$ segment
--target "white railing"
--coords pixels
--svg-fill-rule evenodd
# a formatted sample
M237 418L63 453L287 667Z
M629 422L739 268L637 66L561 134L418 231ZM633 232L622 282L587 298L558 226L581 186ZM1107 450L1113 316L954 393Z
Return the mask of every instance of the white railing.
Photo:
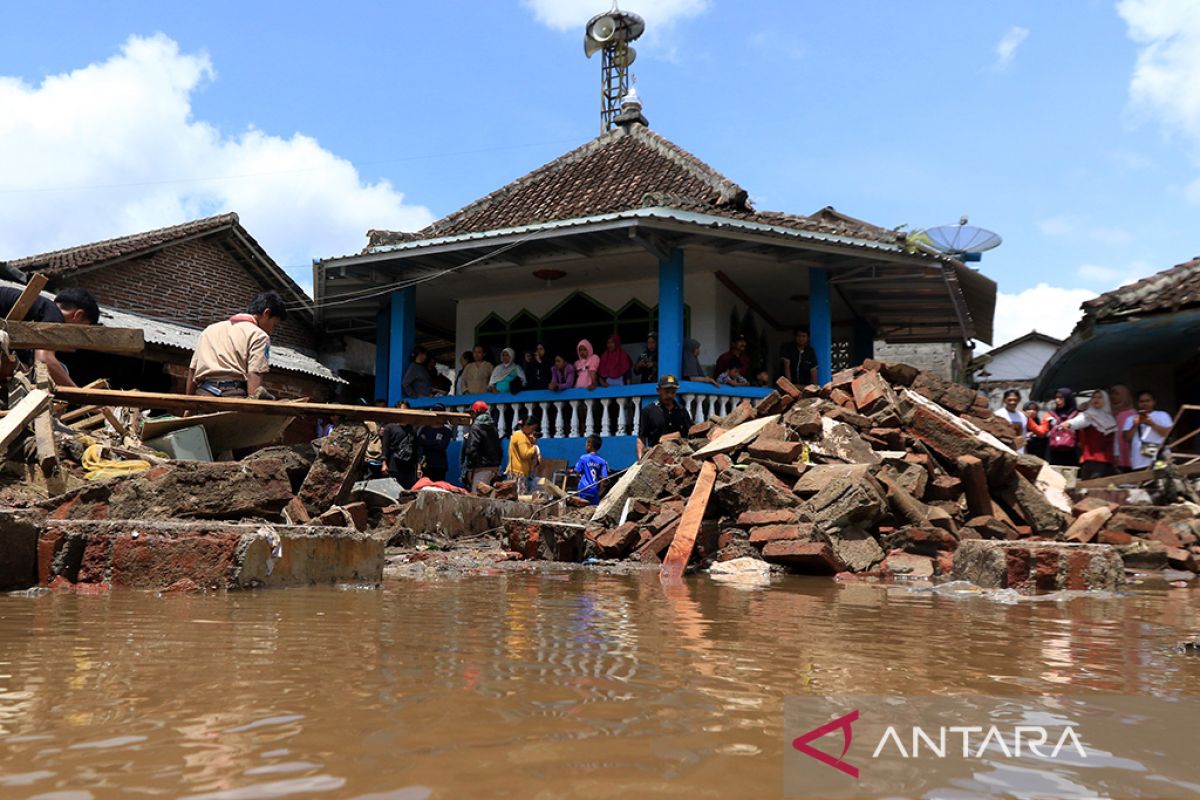
M468 411L474 402L482 400L488 404L502 438L512 433L518 421L532 416L539 419L543 438L577 438L597 434L602 437L639 435L641 405L653 401L657 391L652 383L593 390L574 389L561 392L533 391L513 395L503 394L465 395L425 398L410 401L413 408L426 408L440 402L450 411ZM680 388L678 399L696 423L727 414L745 399L757 400L768 393L769 389L746 387L715 387L704 383L686 382ZM465 434L465 427L458 430L459 439Z

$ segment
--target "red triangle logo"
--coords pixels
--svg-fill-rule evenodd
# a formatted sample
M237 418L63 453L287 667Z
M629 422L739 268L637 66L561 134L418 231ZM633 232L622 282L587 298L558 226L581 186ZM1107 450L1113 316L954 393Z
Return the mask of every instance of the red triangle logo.
M858 709L811 730L793 740L792 746L797 750L856 779L860 776L858 768L842 760L848 751L852 740L852 723L859 719L859 712ZM843 749L838 758L812 747L809 743L839 729L843 732Z

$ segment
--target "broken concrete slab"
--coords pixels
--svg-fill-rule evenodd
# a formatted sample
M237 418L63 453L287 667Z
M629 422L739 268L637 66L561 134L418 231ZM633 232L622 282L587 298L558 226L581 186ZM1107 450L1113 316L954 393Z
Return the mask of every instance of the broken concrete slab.
M722 510L729 515L737 515L749 510L762 510L799 507L802 502L772 472L757 464L752 464L744 469L731 469L721 474L715 490L715 497Z
M367 534L351 529L201 521L113 520L47 520L40 533L39 572L48 580L61 576L72 583L103 584L144 589L162 589L184 579L205 588L228 589L269 588L331 582L376 583L382 580L384 544Z
M358 480L362 462L368 440L368 432L363 425L338 425L330 435L322 439L315 459L297 495L310 515L316 517L332 506L348 501L354 483Z
M515 519L504 519L504 538L511 550L522 554L525 558L569 562L580 562L585 558L587 550L586 526L581 524L549 520Z
M804 495L815 494L836 480L846 479L855 480L861 479L869 474L869 470L866 465L854 464L831 464L827 465L811 465L793 486L793 492Z
M626 501L630 499L652 499L658 496L669 479L669 470L657 461L644 460L633 465L620 477L599 503L591 517L591 522L602 522L615 523L621 514Z
M852 526L833 532L823 534L831 546L835 559L843 564L845 568L853 572L865 572L884 559L885 553L873 536L863 528Z
M831 482L809 500L802 508L803 517L812 521L822 530L842 529L853 526L871 528L887 513L888 507L881 485L868 475L858 477L845 476Z
M1022 592L1095 589L1113 591L1124 585L1124 566L1116 548L1107 545L1036 541L1008 542L989 540L970 540L961 542L954 555L953 574L955 579L966 580L984 588L1007 588Z
M1049 503L1046 498L1045 494L1023 476L1018 473L1014 475L1015 481L1011 487L1013 496L1023 518L1037 535L1054 535L1066 528L1067 516Z
M137 475L112 479L87 486L45 503L50 510L49 517L57 519L162 519L187 518L236 520L251 517L275 519L293 496L285 465L277 459L264 459L241 462L212 462L178 461L154 467Z
M879 454L859 436L857 430L846 423L838 421L825 415L822 419L822 431L819 438L809 444L810 452L836 459L849 464L878 464L881 460Z
M421 491L395 515L394 526L411 530L418 535L434 536L449 539L472 537L499 528L506 517L528 518L534 513L535 506L525 503L472 496L450 492L430 491Z

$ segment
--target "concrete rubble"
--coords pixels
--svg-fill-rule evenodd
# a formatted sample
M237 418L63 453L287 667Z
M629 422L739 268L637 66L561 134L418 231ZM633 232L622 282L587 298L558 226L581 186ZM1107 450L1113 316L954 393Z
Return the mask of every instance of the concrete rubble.
M252 453L237 462L168 461L139 446L124 445L123 455L150 461L150 467L89 481L74 437L61 431L60 483L67 491L39 498L28 475L0 482L4 503L0 508L0 591L36 587L94 589L121 587L167 591L233 590L327 583L379 583L382 579L386 543L403 521L402 505L372 506L353 497L353 484L362 477L366 430L362 425L342 425L328 437L308 445L268 447ZM485 520L498 523L503 509L489 508Z
M775 571L858 579L964 579L989 587L1030 591L1119 587L1127 570L1200 571L1200 508L1186 503L1153 506L1142 491L1068 491L1063 476L1036 458L1018 454L1010 428L993 415L982 395L909 366L871 361L839 373L823 388L785 382L758 403L742 402L728 416L700 421L684 436L666 437L608 486L598 506L520 501L513 485L498 484L486 498L438 490L400 491L391 483L365 480L366 429L346 423L315 443L262 448L235 462L168 461L130 444L112 451L122 458L147 458L149 469L85 481L81 444L62 431L57 492L31 478L36 466L17 464L15 443L0 486L0 591L32 587L126 587L179 591L250 588L334 582L381 582L386 548L415 564L441 553L478 552L481 564L508 561L624 564L632 568L660 567L674 541L694 570L735 562L737 572L756 576ZM702 472L716 475L706 501L685 509Z
M565 520L559 515L505 520L504 545L524 559L621 559L659 565L672 541L684 506L704 462L715 464L718 477L691 555L691 566L701 569L747 557L792 573L860 578L962 578L983 586L1027 591L1118 588L1129 570L1200 570L1200 508L1189 504L1157 505L1067 491L1064 478L1038 458L1017 453L1011 428L994 415L982 394L906 365L870 361L839 373L825 387L795 386L782 379L777 390L756 405L741 403L730 415L695 424L687 437L666 438L613 484L589 518Z

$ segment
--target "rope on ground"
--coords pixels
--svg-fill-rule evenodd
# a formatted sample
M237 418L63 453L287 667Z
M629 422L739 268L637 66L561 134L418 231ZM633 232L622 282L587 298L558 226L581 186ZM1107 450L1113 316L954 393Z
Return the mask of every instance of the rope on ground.
M103 458L104 446L87 436L81 435L77 437L86 447L81 461L85 472L85 479L91 481L134 474L146 471L152 467L149 461L138 459L120 461Z

